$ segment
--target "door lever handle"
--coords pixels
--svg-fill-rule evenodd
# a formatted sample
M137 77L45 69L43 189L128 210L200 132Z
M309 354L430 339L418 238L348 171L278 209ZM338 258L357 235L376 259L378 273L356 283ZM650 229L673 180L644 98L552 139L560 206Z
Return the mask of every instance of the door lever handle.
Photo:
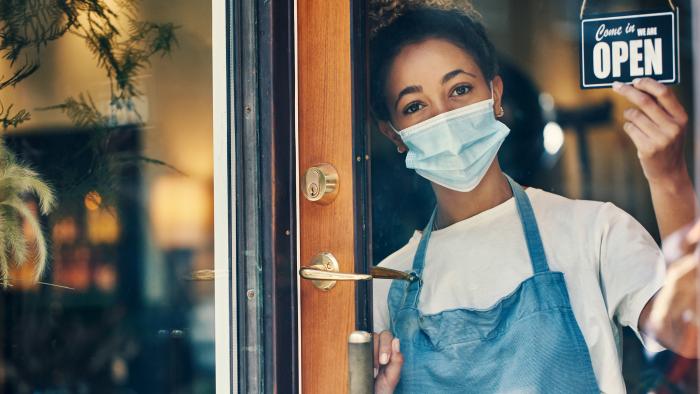
M395 279L412 281L415 276L411 274L396 270L380 267L373 267L370 274L346 273L339 272L339 265L337 260L331 253L323 252L313 258L310 266L302 267L299 271L300 277L307 280L312 280L314 285L318 288L325 291L329 290L334 287L337 281L359 281L375 279Z
M415 274L383 267L378 267L376 266L371 268L371 276L376 279L394 279L399 280L412 281L417 278Z
M368 274L345 273L329 271L321 268L312 266L300 268L299 275L304 279L311 280L336 281L354 281L371 280L373 276Z

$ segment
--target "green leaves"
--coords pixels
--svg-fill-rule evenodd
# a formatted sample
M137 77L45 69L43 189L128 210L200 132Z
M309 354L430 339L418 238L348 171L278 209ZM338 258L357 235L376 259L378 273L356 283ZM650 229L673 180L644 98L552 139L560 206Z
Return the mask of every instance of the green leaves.
M26 110L22 109L17 112L12 112L13 105L9 105L6 110L4 106L0 101L0 124L2 125L2 129L5 130L11 126L16 128L18 125L23 123L31 118L30 114Z
M89 141L76 154L89 150L96 159L86 168L74 168L73 163L60 167L62 184L55 186L63 199L70 195L81 198L89 191L98 191L107 203L113 203L119 176L126 166L146 163L171 167L161 161L136 154L127 155L110 151L110 140L120 127L117 113L127 111L136 118L127 122L141 126L141 120L134 102L141 94L135 80L149 66L152 56L168 54L177 43L175 32L179 28L171 23L156 23L138 20L137 0L116 0L112 4L102 0L0 0L0 57L9 63L9 75L0 75L0 90L15 85L33 75L40 67L40 55L43 48L68 33L80 37L93 55L97 65L104 70L110 82L110 98L108 108L98 107L88 92L66 98L62 103L41 109L62 111L77 128L92 130ZM10 265L22 265L31 253L24 235L23 222L27 224L34 236L35 279L39 280L46 264L48 254L45 239L38 219L24 199L33 194L37 199L40 212L45 215L52 211L55 204L55 192L30 168L19 162L0 139L0 285L8 286ZM16 127L30 119L30 113L23 109L13 110L12 104L6 107L0 102L0 130Z
M76 127L81 128L102 128L110 126L109 118L100 112L94 102L91 96L80 93L77 99L73 97L68 97L63 103L48 107L40 108L38 110L59 110L66 114Z
M133 108L132 99L141 94L134 80L149 64L151 56L168 54L177 43L175 32L178 27L170 23L156 23L138 20L137 0L117 0L118 13L105 2L98 0L1 0L0 5L0 56L9 62L11 72L10 76L0 75L0 91L6 87L15 85L35 73L40 67L39 55L43 47L69 33L81 37L94 56L98 67L104 69L111 83L111 103L118 108ZM29 113L22 109L17 115L3 114L2 128L15 127L29 119ZM81 96L72 103L63 103L69 105L88 102ZM119 31L120 21L127 26L123 31Z

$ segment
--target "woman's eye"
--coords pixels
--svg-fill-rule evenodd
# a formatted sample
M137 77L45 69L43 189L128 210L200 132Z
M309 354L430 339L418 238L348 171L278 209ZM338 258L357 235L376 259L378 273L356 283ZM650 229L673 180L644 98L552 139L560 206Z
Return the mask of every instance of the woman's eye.
M418 111L424 107L424 105L416 102L417 103L412 103L407 106L404 110L404 114L410 114L414 113Z
M452 95L453 96L460 96L469 93L469 92L471 89L471 87L467 85L460 85L453 90Z

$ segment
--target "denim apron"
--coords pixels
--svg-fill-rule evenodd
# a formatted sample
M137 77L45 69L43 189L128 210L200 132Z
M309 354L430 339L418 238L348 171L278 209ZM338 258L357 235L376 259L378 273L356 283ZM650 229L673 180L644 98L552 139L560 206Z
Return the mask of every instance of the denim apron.
M413 261L411 281L393 281L388 298L392 333L400 339L404 362L396 393L599 393L587 347L570 305L568 294L562 272L550 272L534 214L528 198L521 186L508 177L523 228L534 275L523 282L511 293L487 309L451 309L435 314L425 315L418 308L426 251L431 235L435 211L425 229Z

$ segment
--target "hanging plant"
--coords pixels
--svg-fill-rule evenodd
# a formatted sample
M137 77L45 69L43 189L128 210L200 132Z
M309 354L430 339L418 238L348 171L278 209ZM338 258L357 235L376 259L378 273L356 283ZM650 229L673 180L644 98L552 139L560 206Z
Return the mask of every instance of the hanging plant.
M0 92L32 76L40 67L40 54L43 48L68 34L81 38L110 82L110 99L108 112L100 111L87 92L65 99L62 103L41 109L62 111L77 128L91 130L90 138L82 149L90 150L100 161L91 162L84 168L69 167L73 162L56 163L66 174L80 172L80 177L68 177L54 182L53 189L41 180L39 175L29 167L19 162L0 137L0 284L5 287L12 282L8 271L12 263L18 266L30 257L22 227L25 220L35 235L34 243L35 281L39 280L47 262L47 245L37 217L24 200L28 194L34 194L38 201L39 213L47 215L58 200L82 198L87 191L94 191L103 197L102 204L114 204L117 185L113 181L125 166L143 163L170 166L156 159L142 156L110 152L109 143L114 133L125 125L116 118L127 113L130 126L144 126L133 102L142 95L135 81L137 76L148 67L153 56L168 54L177 42L175 36L176 27L171 23L156 23L139 20L136 0L117 0L109 3L101 0L1 0L0 5L0 54L11 72L7 75L0 75ZM28 110L4 103L0 96L0 130L17 127L32 119Z
M30 256L29 242L25 236L24 223L28 225L34 236L33 249L32 253L34 265L34 280L39 281L46 265L48 255L46 243L39 221L27 201L27 196L32 193L38 201L38 207L40 212L45 215L49 214L55 203L54 195L51 187L41 180L38 174L30 168L18 162L14 154L8 150L4 143L0 142L0 284L5 289L10 283L9 271L11 263L18 267L28 261Z

